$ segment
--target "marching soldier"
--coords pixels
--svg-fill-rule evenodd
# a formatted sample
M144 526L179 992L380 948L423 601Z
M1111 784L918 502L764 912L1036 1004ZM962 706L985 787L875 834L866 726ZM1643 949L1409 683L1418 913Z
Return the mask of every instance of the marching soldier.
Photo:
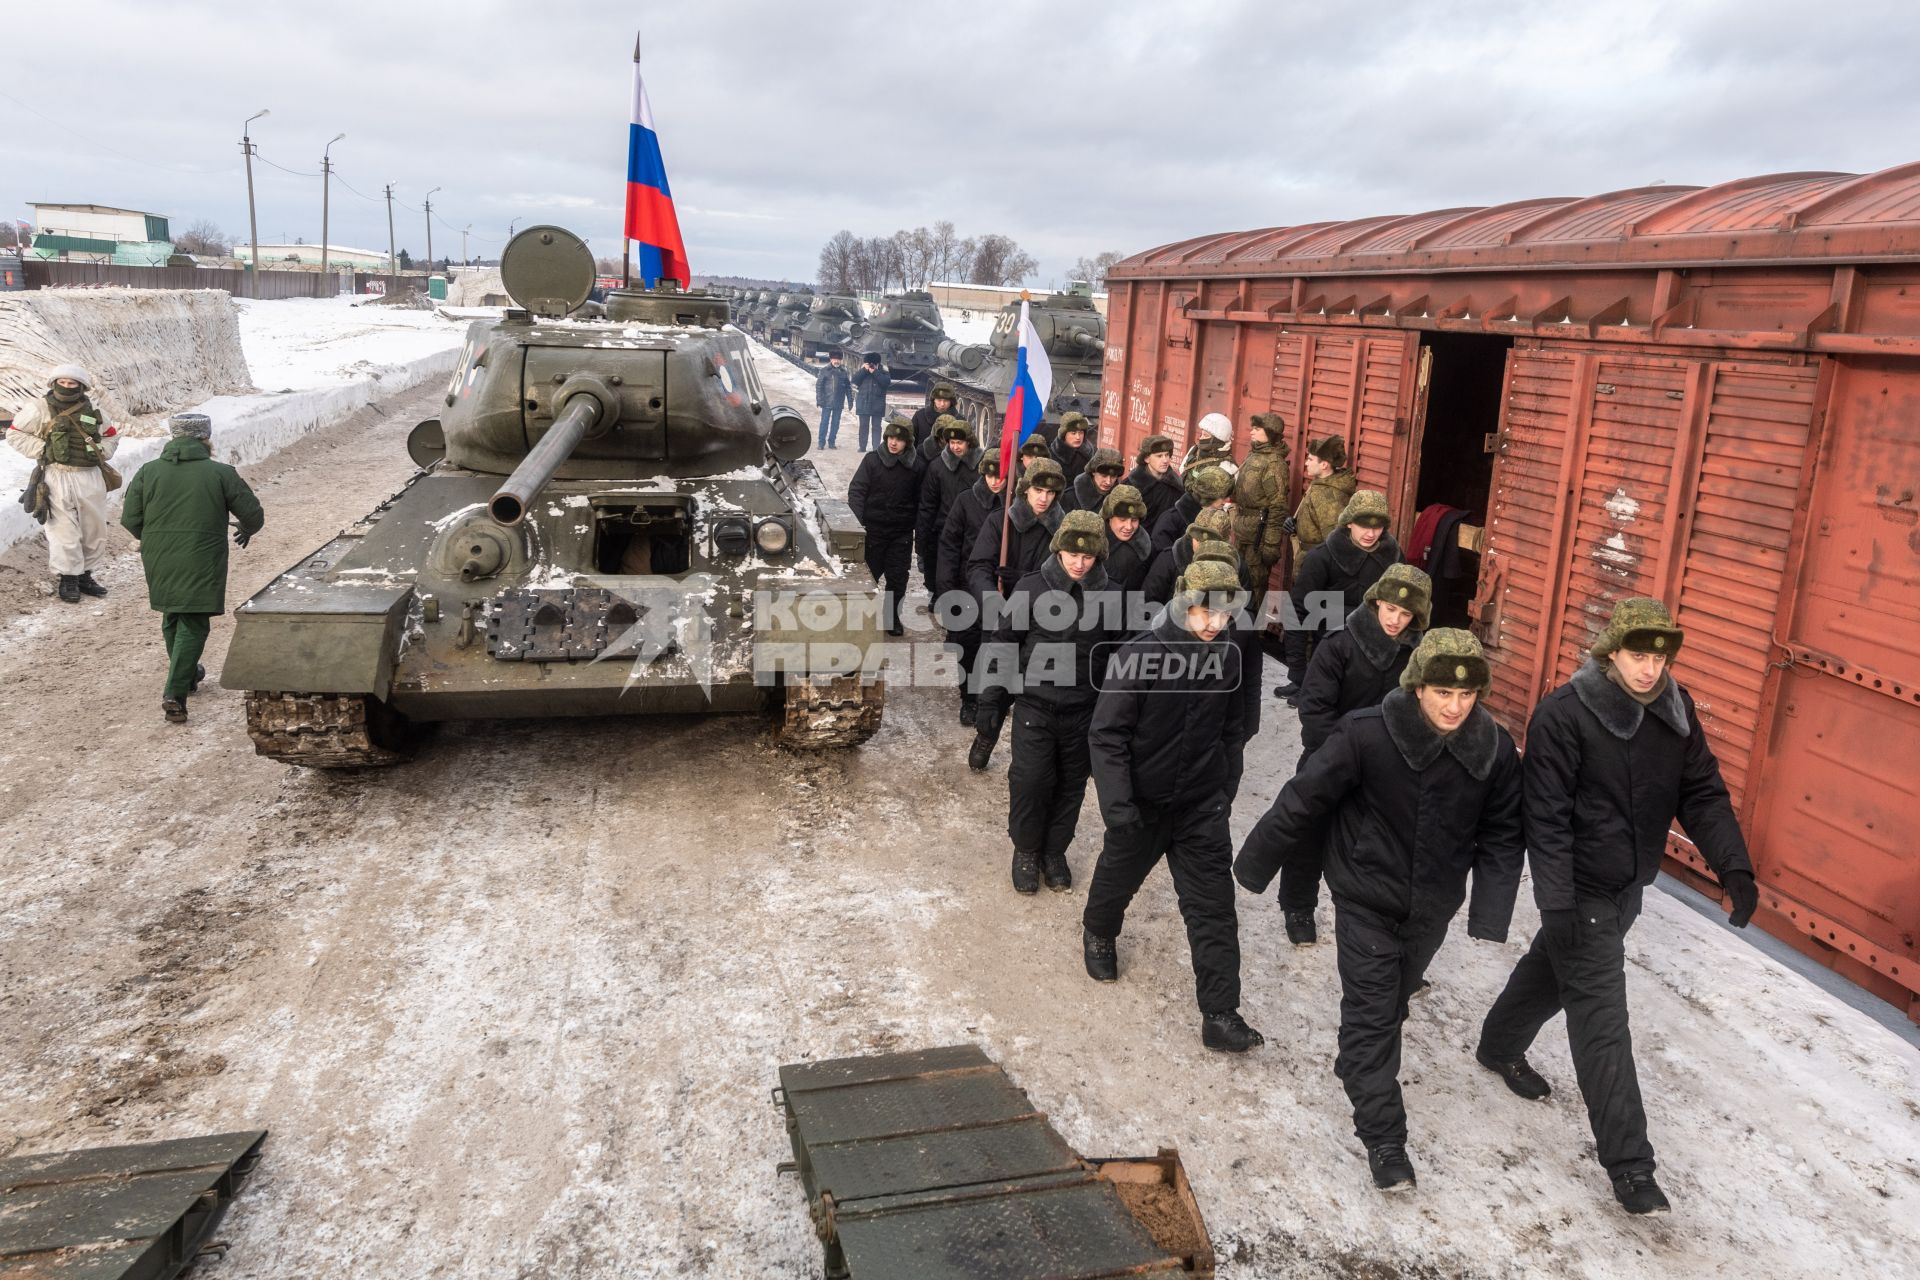
M1129 485L1119 484L1106 494L1098 510L1105 522L1109 550L1106 567L1109 578L1116 589L1129 594L1138 593L1144 584L1153 558L1151 540L1143 525L1146 512L1145 502L1137 490Z
M1670 671L1685 636L1662 601L1642 597L1619 601L1581 669L1539 703L1529 723L1524 773L1526 846L1542 926L1483 1023L1476 1058L1524 1099L1545 1099L1551 1089L1524 1056L1543 1026L1564 1010L1574 1066L1598 1152L1618 1202L1631 1214L1665 1213L1670 1207L1654 1176L1655 1164L1632 1051L1624 967L1623 938L1640 912L1643 891L1659 872L1671 824L1677 817L1728 893L1733 928L1746 927L1759 901L1751 862L1719 768L1690 697Z
M1217 465L1205 465L1185 471L1183 479L1183 495L1152 527L1154 545L1163 548L1172 546L1203 511L1225 509L1229 504L1233 489L1233 477Z
M1259 615L1272 575L1286 541L1288 523L1287 498L1289 486L1288 446L1284 437L1284 423L1278 413L1254 414L1249 423L1250 451L1233 478L1234 539L1241 552L1255 591L1250 611Z
M979 460L980 474L974 485L953 500L941 531L936 558L935 602L949 642L959 650L961 707L960 721L963 726L974 727L978 703L977 692L969 682L982 636L981 602L968 585L967 568L969 552L983 524L998 523L1005 490L998 453L983 452Z
M1097 982L1118 981L1117 944L1127 908L1154 867L1166 859L1188 936L1205 1048L1242 1054L1265 1041L1240 1015L1240 964L1226 780L1226 744L1239 736L1241 670L1227 629L1246 602L1237 569L1207 560L1193 564L1180 579L1179 590L1154 627L1124 644L1108 668L1094 713L1089 744L1105 835L1083 914L1083 959L1088 975Z
M849 485L847 504L866 530L865 559L870 570L885 586L884 609L890 635L902 635L898 604L907 587L921 476L911 449L912 429L907 419L895 417L882 429L880 446L863 457Z
M1063 509L1100 511L1107 495L1120 483L1125 473L1124 461L1118 451L1110 448L1102 448L1094 451L1082 472L1072 480L1063 500Z
M1060 464L1069 486L1073 485L1087 467L1095 450L1088 441L1089 423L1085 415L1077 411L1069 411L1063 415L1051 446L1051 457Z
M968 585L982 603L982 627L997 625L988 611L1000 608L1002 600L1025 575L1038 569L1051 553L1051 542L1064 517L1056 502L1066 486L1058 465L1049 458L1039 458L1027 464L1016 485L1017 491L1004 520L989 520L978 530L968 562ZM969 752L969 767L978 772L986 768L999 734L1000 722L978 719L976 725L976 738Z
M921 485L915 538L924 581L931 598L937 596L938 566L940 535L953 502L978 481L980 453L971 425L947 415L935 427L933 437L937 450L925 464Z
M1337 592L1341 599L1330 617L1341 620L1362 602L1365 593L1389 566L1403 560L1398 544L1387 530L1390 514L1385 498L1375 491L1357 491L1339 515L1337 525L1326 541L1296 562L1290 600L1297 619L1306 619L1317 595L1328 592ZM1322 618L1309 625L1290 626L1285 636L1285 656L1291 684L1276 691L1276 696L1297 696L1299 684L1304 678L1313 646L1332 630L1332 624Z
M1228 541L1231 525L1231 513L1223 509L1218 508L1202 512L1186 530L1186 535L1170 547L1156 550L1141 592L1150 604L1165 604L1173 597L1178 579L1186 570L1203 541Z
M981 648L981 700L977 721L982 741L996 738L1003 718L1011 713L1014 728L1009 781L1009 833L1013 847L1011 880L1020 894L1035 894L1042 879L1051 890L1066 891L1073 881L1065 854L1072 842L1091 769L1087 736L1098 690L1093 665L1098 646L1117 637L1120 602L1102 566L1107 546L1100 517L1091 512L1070 512L1062 518L1050 541L1051 554L1016 584L1007 600L1007 612L992 641Z
M1438 628L1423 639L1394 689L1379 706L1352 713L1285 787L1250 834L1233 866L1237 880L1250 891L1263 893L1278 868L1324 843L1327 877L1332 891L1342 1000L1336 1073L1345 1087L1376 1187L1386 1191L1413 1189L1417 1180L1406 1150L1406 1115L1398 1078L1407 1003L1441 944L1473 878L1468 936L1498 943L1506 938L1522 866L1521 766L1512 740L1478 702L1489 685L1489 669L1477 641L1466 631Z
M1148 507L1147 526L1150 533L1158 521L1185 493L1181 480L1173 465L1173 442L1167 435L1155 434L1147 437L1141 442L1134 467L1125 478L1125 482L1140 492Z

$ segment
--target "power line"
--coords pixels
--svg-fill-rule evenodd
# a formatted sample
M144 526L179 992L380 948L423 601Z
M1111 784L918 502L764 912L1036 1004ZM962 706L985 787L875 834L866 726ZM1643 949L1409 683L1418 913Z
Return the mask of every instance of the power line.
M317 171L302 171L287 168L265 158L259 151L256 144L253 154L255 159L274 168L296 176L317 178L322 175Z
M371 203L383 203L383 199L378 197L371 197L355 188L342 177L339 165L333 165L332 170L333 179L338 182L353 194Z
M0 91L0 96L93 148L135 163L169 172L187 172L211 176L231 176L235 171L230 169L210 170L182 164L162 164L120 151L85 135L10 94Z

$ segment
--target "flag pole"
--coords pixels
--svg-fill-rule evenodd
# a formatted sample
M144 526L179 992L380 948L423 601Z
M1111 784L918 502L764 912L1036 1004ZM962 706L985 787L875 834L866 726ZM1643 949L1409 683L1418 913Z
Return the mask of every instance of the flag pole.
M1007 563L1011 504L1017 492L1015 485L1018 472L1022 469L1020 447L1024 442L1016 438L1011 459L1007 460L1003 437L1009 423L1004 418L1002 424L1003 442L1002 446L1004 489L999 567L1004 570ZM1023 288L1021 292L1021 323L1018 333L1019 341L1023 343L1028 320L1028 306L1031 294Z
M622 256L622 289L628 289L631 285L631 242L626 233L626 227L623 213ZM636 32L636 37L633 56L635 82L638 83L641 42L640 33Z

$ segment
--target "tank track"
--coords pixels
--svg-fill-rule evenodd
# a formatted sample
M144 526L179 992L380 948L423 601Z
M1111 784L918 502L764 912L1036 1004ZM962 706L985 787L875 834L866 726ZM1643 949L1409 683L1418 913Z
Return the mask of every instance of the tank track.
M786 686L783 713L774 730L777 743L788 750L817 751L853 748L867 741L879 728L884 710L885 688L883 680L862 685L857 674L819 680L797 679Z
M388 766L407 759L405 719L377 699L358 694L310 694L249 691L245 694L247 728L257 754L288 764L314 768L340 769Z

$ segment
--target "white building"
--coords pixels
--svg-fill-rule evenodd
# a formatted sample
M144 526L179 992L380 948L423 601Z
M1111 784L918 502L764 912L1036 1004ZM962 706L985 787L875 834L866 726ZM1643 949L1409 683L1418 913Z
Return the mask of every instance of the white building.
M134 265L163 265L173 250L167 216L111 206L30 202L35 214L35 231L30 253L36 258L119 263Z
M263 270L318 268L321 261L321 246L317 244L263 244L259 248ZM387 253L345 246L329 245L326 250L328 269L348 269L385 272L388 266ZM252 245L246 241L233 245L232 256L244 264L252 261Z

